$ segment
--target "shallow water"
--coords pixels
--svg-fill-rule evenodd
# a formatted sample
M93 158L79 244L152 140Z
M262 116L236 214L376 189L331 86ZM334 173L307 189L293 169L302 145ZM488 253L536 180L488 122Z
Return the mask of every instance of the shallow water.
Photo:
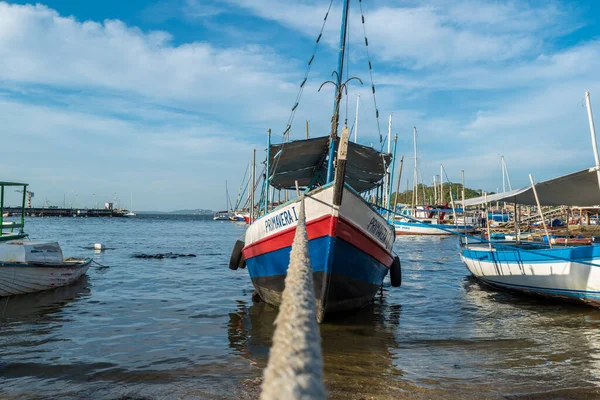
M227 266L233 242L244 233L244 226L183 216L141 216L130 219L90 218L29 218L26 225L32 239L59 240L66 256L93 256L96 261L110 268L92 267L86 277L69 287L41 293L0 299L0 398L140 398L159 399L182 398L256 398L271 339L276 308L251 301L252 286L246 270L230 271ZM392 289L387 278L382 296L360 312L340 314L321 325L327 386L332 399L385 398L600 398L600 310L574 305L554 303L486 289L469 277L458 256L457 240L450 238L422 238L398 237L394 248L403 262L403 287ZM161 259L136 259L131 256L136 253L195 253L195 258ZM111 249L98 253L85 247L101 242Z

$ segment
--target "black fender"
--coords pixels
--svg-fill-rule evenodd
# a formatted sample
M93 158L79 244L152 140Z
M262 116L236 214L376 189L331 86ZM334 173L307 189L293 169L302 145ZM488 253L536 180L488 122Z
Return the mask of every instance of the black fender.
M245 267L245 260L243 260L242 250L245 246L245 242L241 240L237 240L233 248L231 256L229 263L229 268L232 270L236 270L243 264L242 268Z
M395 256L392 264L390 268L390 275L391 285L394 287L400 287L402 283L401 263L399 257Z

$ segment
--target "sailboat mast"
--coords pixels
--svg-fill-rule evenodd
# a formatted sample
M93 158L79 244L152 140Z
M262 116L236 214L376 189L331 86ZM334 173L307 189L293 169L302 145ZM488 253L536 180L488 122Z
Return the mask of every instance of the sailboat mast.
M226 208L229 212L230 205L230 202L228 194L228 191L227 180L225 181L226 189Z
M414 185L413 192L413 208L415 208L417 201L418 180L417 169L417 134L416 127L413 127L414 152L414 168L413 181Z
M502 177L502 181L503 193L506 192L505 181L505 168L504 157L502 154L501 159Z
M358 94L357 97L356 113L355 118L354 140L355 143L357 143L358 124L359 120L359 110L360 94Z
M443 178L443 166L441 163L440 168L440 190L439 188L440 194L440 204L443 204L444 197L443 188L444 184L443 183L444 179Z
M591 135L592 144L595 160L599 186L600 184L600 160L597 146L596 137L595 127L594 123L590 97L590 92L585 92L585 97L590 129Z
M340 35L340 47L338 61L336 93L335 97L332 124L332 128L329 146L329 154L327 174L327 183L332 182L334 174L333 167L333 161L335 154L335 140L337 136L339 116L339 109L343 92L341 86L342 85L344 61L345 57L345 46L347 34L348 10L350 0L344 0L342 12L342 23Z

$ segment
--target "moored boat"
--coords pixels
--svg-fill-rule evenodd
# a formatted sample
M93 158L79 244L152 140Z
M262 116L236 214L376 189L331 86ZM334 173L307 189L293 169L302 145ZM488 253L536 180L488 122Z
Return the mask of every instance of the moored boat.
M379 152L371 147L349 142L349 130L346 125L338 137L339 111L342 95L348 82L342 80L349 0L344 0L342 12L342 29L338 67L336 74L334 107L330 135L289 142L289 124L284 133L284 143L271 145L269 132L263 194L259 209L255 211L251 201L251 223L245 234L245 242L236 242L229 268L247 267L258 296L267 303L279 305L283 290L300 208L300 202L304 200L308 242L317 306L317 320L322 323L326 313L359 308L370 302L381 287L385 277L391 270L392 286L400 286L400 261L393 255L392 248L395 238L393 225L377 211L385 204L370 204L361 194L378 188L389 192L391 188L389 172L392 158L390 153ZM273 208L269 198L271 190L294 190L298 197Z
M213 220L221 221L225 221L229 220L230 213L227 211L217 211L213 217Z
M321 318L328 312L358 308L370 302L379 289L393 262L392 247L394 240L393 227L355 192L349 187L344 188L342 205L333 206L334 183L308 193L305 200L306 223L316 299ZM243 256L253 283L260 297L268 303L278 305L281 299L299 208L299 198L276 209L251 224L247 231Z
M554 246L552 241L544 243L520 242L519 225L515 224L515 243L473 243L471 237L461 243L460 256L470 273L482 282L495 287L532 294L580 302L600 306L600 247L592 244L590 240L572 243L570 239L566 240L559 246ZM583 207L597 205L600 201L600 158L597 150L595 133L588 92L586 99L596 166L535 184L530 174L531 185L523 188L499 194L466 200L463 207L483 204L494 201L513 203L516 211L515 215L520 215L518 205L535 205L543 222L546 237L550 237L542 210L542 206L576 206Z
M0 182L1 191L0 200L0 215L3 215L4 187L23 186L23 199L20 222L10 221L5 221L0 217L1 234L0 239L0 296L6 296L29 293L69 285L77 280L86 273L91 263L91 258L79 259L64 259L62 251L58 243L54 242L43 242L26 240L27 235L24 231L24 219L25 197L27 184L8 182Z

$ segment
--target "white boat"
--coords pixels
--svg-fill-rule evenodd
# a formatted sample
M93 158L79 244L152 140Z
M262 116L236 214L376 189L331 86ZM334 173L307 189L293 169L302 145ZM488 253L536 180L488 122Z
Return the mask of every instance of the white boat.
M23 187L24 197L27 190L27 184L8 182L0 182L0 186L2 190L0 197L0 225L1 229L0 242L0 297L29 293L61 287L73 283L86 273L91 263L91 258L79 259L64 259L62 251L58 243L52 242L31 241L26 239L27 235L24 231L24 214L25 196L23 199L20 222L3 220L3 208L5 187Z
M566 244L556 245L545 243L476 243L470 238L461 245L460 256L470 273L482 282L491 286L538 295L570 300L600 306L600 246L592 245L570 245L567 239ZM596 145L595 134L589 101L589 92L586 97L596 163L595 167L566 175L536 184L530 176L531 186L495 195L466 200L463 206L479 205L485 202L503 201L516 204L543 206L576 205L582 207L597 205L600 201L600 162ZM520 237L518 230L515 236ZM544 216L539 216L544 221Z
M213 220L220 221L227 221L229 220L230 214L228 211L217 211L213 217Z
M449 210L442 210L429 206L417 206L413 213L407 209L402 210L395 218L394 223L395 231L396 235L450 235L459 233L468 234L475 232L476 228L468 222L471 222L469 218L457 219L456 223L449 222L444 222L443 217Z
M51 289L71 284L77 280L86 273L91 263L91 258L70 260L65 260L59 244L55 242L40 242L19 239L7 241L0 243L0 297L34 292Z
M476 229L470 225L465 226L461 225L447 224L440 224L437 219L432 218L430 219L405 219L395 220L394 223L395 231L396 235L444 235L461 234L459 233L468 234L473 233Z

